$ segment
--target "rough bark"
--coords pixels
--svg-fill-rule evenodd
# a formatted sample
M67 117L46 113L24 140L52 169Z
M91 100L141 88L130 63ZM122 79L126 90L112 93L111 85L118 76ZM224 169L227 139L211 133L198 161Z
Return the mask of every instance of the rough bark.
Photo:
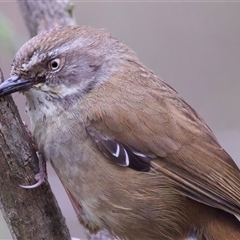
M63 217L48 183L45 183L41 186L32 190L20 188L19 184L32 184L35 182L34 177L38 170L38 162L36 154L32 146L31 140L27 133L18 113L18 111L11 97L0 98L0 144L1 148L0 153L0 190L0 205L3 215L12 235L13 239L23 240L30 239L35 240L42 239L57 240L70 239L70 235Z
M32 145L31 139L28 134L21 120L17 109L11 97L0 98L0 193L0 207L12 235L13 239L22 240L36 240L40 239L53 240L66 240L71 239L64 218L48 183L48 182L37 188L29 190L21 188L18 184L32 184L36 182L34 177L38 170L38 160ZM33 36L42 31L60 25L67 25L74 24L71 15L71 6L67 1L61 2L54 0L50 0L46 1L42 0L35 1L29 0L19 0L19 4L22 11L31 36ZM1 73L1 82L3 77Z
M25 23L30 33L31 37L36 35L43 31L59 26L74 25L75 21L73 20L72 15L73 5L67 0L62 1L52 0L39 0L35 1L29 0L18 0L21 11L24 17Z

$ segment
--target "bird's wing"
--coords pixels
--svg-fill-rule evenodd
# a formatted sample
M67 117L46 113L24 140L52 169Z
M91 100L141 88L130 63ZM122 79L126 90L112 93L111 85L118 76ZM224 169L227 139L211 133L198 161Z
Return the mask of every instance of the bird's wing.
M129 167L137 171L149 171L150 169L158 171L168 176L179 190L181 194L200 202L226 211L235 214L240 215L240 173L238 168L232 159L220 146L212 132L197 113L185 102L179 96L174 90L165 85L167 91L161 92L157 89L149 88L145 86L140 86L132 91L131 87L125 89L125 93L119 97L113 92L108 92L109 98L107 98L98 93L98 98L94 97L94 102L97 102L93 111L89 111L86 116L89 120L89 124L86 129L92 139L97 145L102 153L117 164L122 166ZM93 99L90 95L89 102ZM104 95L104 88L101 93ZM131 98L127 96L131 93ZM93 102L88 106L93 106Z

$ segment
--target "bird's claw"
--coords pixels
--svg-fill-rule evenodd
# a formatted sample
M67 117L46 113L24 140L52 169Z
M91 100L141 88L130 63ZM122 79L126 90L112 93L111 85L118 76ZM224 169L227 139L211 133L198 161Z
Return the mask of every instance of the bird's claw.
M38 152L39 166L39 174L38 172L35 176L35 178L37 181L38 182L32 185L20 185L20 187L27 189L32 189L37 187L41 185L45 182L45 179L47 179L46 162L42 154Z
M38 182L32 185L20 185L20 187L27 189L32 189L37 187L43 184L45 181L46 176L47 176L45 172L39 172L39 173L35 175L35 178L37 181Z

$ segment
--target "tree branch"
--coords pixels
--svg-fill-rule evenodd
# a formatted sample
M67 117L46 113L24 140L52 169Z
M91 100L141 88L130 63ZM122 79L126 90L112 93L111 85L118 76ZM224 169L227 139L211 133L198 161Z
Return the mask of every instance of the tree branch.
M52 240L67 240L71 239L64 218L48 183L48 181L38 188L29 190L21 188L18 184L31 184L35 182L34 176L38 171L38 160L32 145L31 139L28 134L21 120L17 109L11 97L0 98L0 166L0 184L1 188L0 195L0 207L3 213L4 218L11 232L13 239L22 240L26 239L31 240L45 239ZM72 7L67 1L61 2L54 0L45 1L43 0L34 1L30 0L19 0L19 4L32 37L42 31L60 25L70 25L74 24L71 15ZM3 77L1 72L0 79L3 82Z
M73 5L67 0L63 1L51 0L45 1L47 0L40 0L36 1L28 0L19 0L18 2L25 21L25 23L29 30L31 37L36 35L43 31L59 26L75 25L75 21L73 20L72 15Z

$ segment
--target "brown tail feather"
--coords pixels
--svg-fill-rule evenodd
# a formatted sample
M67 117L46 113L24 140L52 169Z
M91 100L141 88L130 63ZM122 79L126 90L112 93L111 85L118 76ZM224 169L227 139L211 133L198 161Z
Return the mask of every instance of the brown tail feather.
M202 229L199 237L196 238L199 240L240 240L240 223L236 217L235 216L225 212L221 211L219 211L213 219L206 223L204 228Z

